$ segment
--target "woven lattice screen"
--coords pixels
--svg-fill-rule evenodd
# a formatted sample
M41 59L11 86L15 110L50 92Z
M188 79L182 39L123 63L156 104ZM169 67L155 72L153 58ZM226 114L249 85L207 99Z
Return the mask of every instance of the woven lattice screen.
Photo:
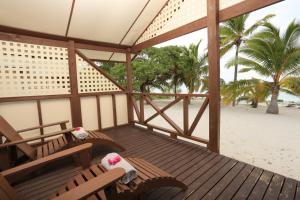
M85 93L100 92L104 92L121 91L119 87L106 77L100 72L78 55L76 55L77 73L78 83L78 87L79 93Z
M66 48L47 46L38 45L15 42L7 41L0 41L0 97L7 97L30 96L43 95L66 94L70 94L69 74L68 57Z
M179 27L207 16L207 0L170 0L164 8L154 20L137 42L137 44L145 41L167 32L175 29ZM244 1L245 0L220 0L220 8L221 10L228 7Z

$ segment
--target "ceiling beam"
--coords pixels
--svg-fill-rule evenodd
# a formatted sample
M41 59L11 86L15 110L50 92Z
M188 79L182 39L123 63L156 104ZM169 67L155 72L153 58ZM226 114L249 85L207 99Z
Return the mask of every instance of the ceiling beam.
M142 50L142 49L150 47L155 45L187 34L207 27L207 17L202 18L188 24L182 26L173 30L167 32L158 36L145 41L141 43L137 44L132 47L132 53L136 53ZM253 11L269 6L273 4L280 2L284 0L246 0L242 2L227 8L220 11L219 12L219 18L221 22Z
M75 2L75 0L72 0L72 4L69 17L67 26L65 35L67 38L68 34L70 25L73 13Z
M94 50L107 51L125 53L127 49L131 47L129 46L103 42L87 40L83 39L76 38L50 34L38 32L22 29L15 28L6 26L0 25L0 32L7 33L11 35L14 35L15 38L27 38L32 37L30 38L35 38L38 40L44 40L42 39L50 40L54 40L62 42L66 42L72 40L75 42L76 49L77 48L84 48ZM80 47L77 46L79 45Z
M149 4L150 0L148 0L142 9L134 20L133 22L123 37L119 43L120 44L121 44L128 34L129 32L132 28L141 15L144 11L148 4Z

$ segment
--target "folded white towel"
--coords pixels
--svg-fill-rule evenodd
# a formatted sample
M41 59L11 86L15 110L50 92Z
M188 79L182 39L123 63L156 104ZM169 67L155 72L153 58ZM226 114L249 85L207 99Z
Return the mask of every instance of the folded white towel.
M128 184L131 181L137 177L137 171L134 167L118 154L116 153L110 153L106 155L101 161L102 166L108 170L111 170L115 168L123 168L125 171L125 175L121 178L120 182L124 184Z
M72 134L77 138L81 140L83 140L88 137L88 133L83 129L85 128L79 127L78 127L73 130L75 131L72 131Z

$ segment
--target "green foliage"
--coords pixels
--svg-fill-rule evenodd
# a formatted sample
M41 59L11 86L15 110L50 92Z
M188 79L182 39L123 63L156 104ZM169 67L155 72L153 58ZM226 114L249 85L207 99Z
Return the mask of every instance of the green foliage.
M193 44L188 47L176 46L170 46L159 48L154 47L143 50L132 63L133 75L133 86L134 90L144 92L150 92L151 89L157 88L163 91L169 91L172 87L175 94L180 90L180 85L185 84L190 93L198 91L201 85L206 86L202 89L207 91L207 80L206 83L208 69L207 62L207 53L198 58L198 50L200 42L196 45ZM123 64L119 64L103 63L101 68L105 70L120 84L125 87L126 85L126 66Z
M246 42L246 45L240 51L245 55L243 57L239 57L238 63L245 67L239 72L247 72L252 70L261 75L272 79L272 96L271 103L267 111L272 110L270 113L278 113L278 109L277 100L280 89L295 95L299 95L299 85L300 63L300 47L299 43L300 37L300 24L294 21L289 24L289 25L286 31L280 34L280 29L269 23L265 23L263 29ZM235 63L232 59L229 63Z
M271 93L271 83L269 82L253 78L252 79L246 80L239 80L234 82L234 81L224 85L221 88L221 92L223 103L226 105L230 104L234 99L250 101L251 102L253 107L257 107L258 103L260 102L264 102L266 99Z
M204 91L208 89L207 87L208 73L207 53L202 53L199 58L199 46L201 42L200 40L199 43L195 45L196 44L191 44L188 48L184 47L183 48L183 54L181 60L183 68L183 77L182 82L185 84L189 91L189 93L192 93L199 90Z

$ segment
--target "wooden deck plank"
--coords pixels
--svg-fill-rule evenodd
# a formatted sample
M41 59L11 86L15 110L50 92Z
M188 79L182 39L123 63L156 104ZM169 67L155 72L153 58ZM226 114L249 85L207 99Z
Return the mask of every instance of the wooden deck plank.
M260 177L263 171L262 169L256 168L251 172L251 173L233 198L234 200L245 199L248 197L254 187L256 183Z
M216 199L218 196L231 182L240 172L245 166L246 165L242 163L238 163L234 168L227 173L218 183L214 185L214 187L202 198L207 200L212 199Z
M188 189L186 193L187 195L188 196L192 194L197 188L203 184L210 178L219 170L229 163L229 165L236 162L225 157L221 157L220 155L220 159L217 163L211 162L208 163L200 169L194 172L192 176L186 177L188 178L184 180L184 183L188 185ZM177 196L173 199L181 199L181 197L179 196Z
M279 200L293 200L295 198L297 183L296 181L289 178L286 178L280 195L279 196Z
M188 198L189 200L199 198L197 199L202 199L204 195L206 195L223 177L231 170L236 166L238 162L233 160L231 160L225 165L212 176L208 177L210 178L202 184L197 184L199 187L193 193L189 194ZM244 165L238 165L237 168L238 169Z
M296 193L295 198L295 200L300 200L300 182L298 182Z
M264 171L260 177L258 181L252 191L248 199L251 200L259 199L263 199L263 198L268 187L273 176L273 173L268 171Z
M253 166L249 165L248 165L239 173L241 174L238 174L226 188L218 197L217 199L221 200L226 199L231 199L238 190L240 187L250 174L254 168Z
M269 186L264 197L264 200L269 200L278 199L280 192L284 182L284 177L279 175L275 174L273 177Z

